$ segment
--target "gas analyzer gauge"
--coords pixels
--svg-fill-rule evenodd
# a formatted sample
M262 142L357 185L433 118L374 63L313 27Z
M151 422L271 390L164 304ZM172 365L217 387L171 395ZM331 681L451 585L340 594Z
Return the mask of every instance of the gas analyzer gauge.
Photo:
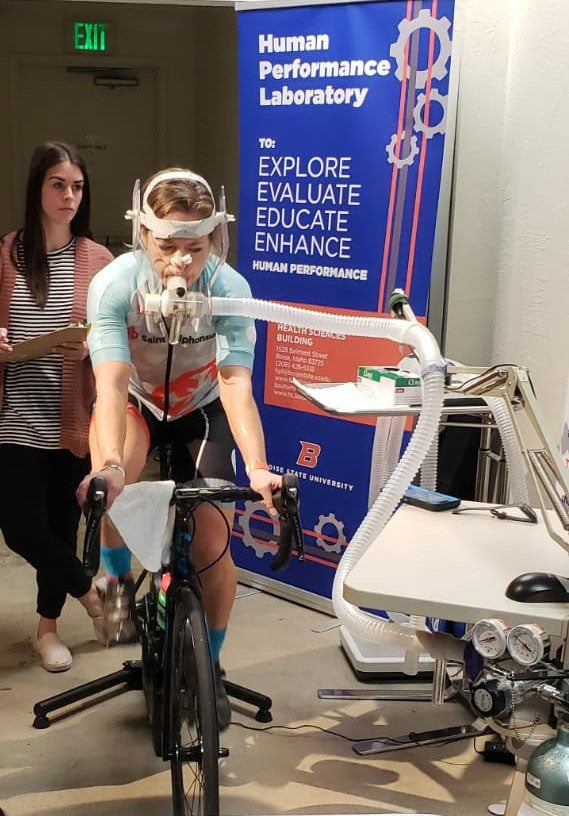
M537 624L518 624L509 631L507 638L507 646L510 656L518 663L523 666L533 666L543 660L548 654L550 642L549 637L542 627Z
M509 628L505 622L499 619L482 619L474 625L472 633L472 642L475 649L480 655L486 659L495 659L500 657L505 653L507 646L507 639Z

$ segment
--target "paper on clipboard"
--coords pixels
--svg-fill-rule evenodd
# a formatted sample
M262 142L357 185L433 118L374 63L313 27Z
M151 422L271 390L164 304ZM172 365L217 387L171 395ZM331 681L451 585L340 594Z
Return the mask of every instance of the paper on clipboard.
M90 327L84 324L72 324L62 329L56 330L22 342L14 344L12 352L0 352L0 362L19 362L45 356L50 353L54 347L66 343L75 343L85 341Z

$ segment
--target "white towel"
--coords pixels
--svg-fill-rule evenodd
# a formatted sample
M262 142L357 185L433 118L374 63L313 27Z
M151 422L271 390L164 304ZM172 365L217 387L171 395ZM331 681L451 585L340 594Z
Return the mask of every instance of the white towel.
M167 564L175 515L175 509L170 503L175 485L175 481L144 481L131 485L127 485L124 490L114 502L108 514L127 546L140 562L144 568L152 572L158 572L163 562Z

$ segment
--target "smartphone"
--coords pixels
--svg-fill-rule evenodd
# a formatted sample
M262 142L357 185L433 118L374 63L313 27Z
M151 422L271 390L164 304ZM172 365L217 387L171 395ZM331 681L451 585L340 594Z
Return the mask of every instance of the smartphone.
M458 507L461 499L434 491L428 490L415 485L410 485L407 489L402 500L405 503L433 511L440 511L452 509Z

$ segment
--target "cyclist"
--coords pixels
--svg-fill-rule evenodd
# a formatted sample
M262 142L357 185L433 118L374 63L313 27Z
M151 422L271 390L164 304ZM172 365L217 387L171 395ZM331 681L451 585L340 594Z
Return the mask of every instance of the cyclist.
M137 482L151 447L164 442L170 443L173 480L200 485L234 483L233 443L240 449L252 489L260 493L268 510L275 514L271 496L282 480L268 469L262 425L252 392L251 376L255 337L253 320L236 317L183 318L174 346L169 343L171 320L147 313L148 294L161 293L172 276L184 278L189 291L228 297L251 297L246 280L226 263L228 215L223 204L218 212L207 180L186 169L173 168L158 172L144 184L141 207L136 199L127 216L133 219L133 251L119 257L97 275L91 284L88 297L89 347L95 375L97 397L90 437L93 471L78 487L78 500L83 503L91 476L102 475L107 479L109 506L126 484ZM230 707L221 678L219 657L236 591L236 572L228 547L233 511L205 504L198 508L191 556L202 578L204 605L216 675L219 729L229 726ZM116 530L107 521L102 534L102 558L108 573L105 603L105 623L108 642L134 639L134 598L130 554Z

